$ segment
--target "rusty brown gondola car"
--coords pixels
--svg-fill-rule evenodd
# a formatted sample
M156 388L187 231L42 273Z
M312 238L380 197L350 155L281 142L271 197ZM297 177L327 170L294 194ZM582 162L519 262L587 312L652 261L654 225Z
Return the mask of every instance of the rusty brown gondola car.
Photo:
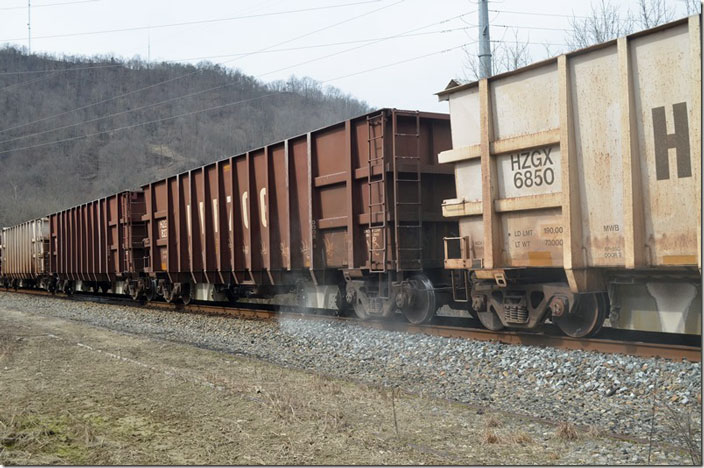
M146 211L145 274L135 291L153 298L156 294L170 301L265 295L295 290L313 304L321 304L319 296L332 297L338 306L350 305L360 317L387 316L400 309L413 323L428 320L442 301L439 289L447 286L443 271L442 238L458 233L457 221L441 217L442 200L454 195L453 167L438 165L437 154L451 147L449 116L440 114L384 109L222 160L143 186Z
M47 218L40 218L25 222L15 226L2 229L0 245L0 269L2 273L0 277L0 283L6 287L36 287L48 272L48 243L49 235Z
M116 293L126 293L138 297L133 288L144 267L144 247L145 227L142 218L145 212L144 195L141 191L125 191L49 215L50 244L49 269L50 275L45 280L45 287L50 291L62 291L68 293L78 290L98 292L111 290Z

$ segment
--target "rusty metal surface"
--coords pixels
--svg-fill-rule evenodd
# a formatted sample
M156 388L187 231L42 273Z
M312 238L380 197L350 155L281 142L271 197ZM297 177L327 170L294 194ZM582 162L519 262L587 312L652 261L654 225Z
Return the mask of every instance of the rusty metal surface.
M142 192L121 192L121 193L87 203L50 215L49 220L51 239L49 262L49 272L61 275L62 278L89 282L104 281L113 281L124 273L138 273L144 269L143 241L145 236L142 219L144 212L144 201Z
M2 257L2 271L5 276L14 279L34 279L46 272L48 268L49 236L48 218L40 218L7 228L3 228L0 259Z
M366 227L369 223L368 160L368 116L365 115L235 156L144 186L146 206L148 272L157 277L167 277L174 282L187 280L220 284L274 285L292 281L291 271L301 278L310 278L331 269L369 269ZM442 237L457 232L456 222L442 218L440 205L443 199L454 195L452 168L438 165L436 154L450 147L450 129L448 115L419 113L420 129L416 144L419 148L424 235L423 267L442 268ZM405 114L398 118L398 132L410 132L415 125L415 112L412 118ZM410 153L410 142L400 142L396 151ZM409 210L400 210L398 216L401 221L410 219ZM388 137L380 144L389 149L392 143ZM397 196L405 200L410 197L404 190ZM393 266L393 248L386 259ZM399 111L386 109L379 112L389 115ZM383 166L387 171L391 171L390 160ZM393 229L388 229L387 236L393 240Z

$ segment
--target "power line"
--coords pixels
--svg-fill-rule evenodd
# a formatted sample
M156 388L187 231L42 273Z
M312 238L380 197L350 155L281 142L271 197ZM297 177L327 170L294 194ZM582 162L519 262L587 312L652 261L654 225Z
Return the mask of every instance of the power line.
M478 41L472 41L457 46L426 54L395 62L356 72L326 80L325 80L320 83L326 83L370 72L409 62L419 60L431 56L449 52L453 50L459 49L475 43Z
M571 15L552 13L546 13L532 12L509 10L497 10L489 9L490 12L504 13L515 14L527 15L538 16L555 17L574 18L584 19L588 18L587 16Z
M186 98L225 88L236 84L231 82L212 87L149 104L135 108L121 111L79 122L54 128L15 137L0 141L0 144L3 144L70 128L142 110ZM383 41L402 37L406 37L417 31L436 25L445 23L473 13L470 12L433 23L427 24L423 26L411 29L398 34L373 40L374 42L365 44L322 56L292 65L271 71L258 75L254 78L260 79L264 76L334 56L372 45ZM459 29L468 29L466 28L456 28Z
M560 28L544 27L534 26L514 25L492 24L492 26L498 27L511 28L524 29L541 30L558 31L569 32L573 30L571 29Z
M75 1L44 4L36 4L32 5L32 8L52 7L57 6L77 4L90 3L98 2L103 0L79 0ZM0 8L0 11L19 10L26 10L28 6L18 6L16 7L4 7Z
M320 48L331 47L341 45L345 45L370 42L381 40L410 37L437 34L442 34L471 29L477 26L475 25L461 27L441 30L390 36L375 38L344 41L296 47L275 49L262 52L263 53L275 53ZM237 54L231 54L183 58L162 60L163 62L174 63L215 58L219 58L232 57L249 54L250 53L239 53Z
M98 101L66 111L55 114L26 123L5 128L0 130L0 133L28 126L57 117L105 103L118 99L171 82L199 73L199 70L188 73L164 80L150 85L115 96ZM363 17L391 7L400 4L406 0L400 0L396 2L346 19L318 29L314 30L284 41L265 47L254 52L251 54L257 53L307 37L317 33ZM235 61L236 59L222 62L221 65ZM238 58L249 56L247 55Z
M4 86L4 87L0 88L0 92L4 92L12 88L21 86L26 85L37 82L42 81L52 76L50 75L46 75L48 76L44 76L30 80L29 80ZM57 72L52 72L55 73Z
M544 45L561 46L568 47L568 45L563 43L541 42L525 41L527 42L506 40L500 39L502 40L493 40L490 42L499 42L516 44L539 45Z
M265 95L211 107L208 108L184 113L173 116L148 121L107 130L63 139L55 141L22 147L4 151L0 151L0 154L5 154L10 152L31 149L56 144L72 141L124 130L155 123L171 120L182 117L224 108L257 100L267 97L282 94L280 93L270 93Z
M31 149L68 142L134 128L146 125L160 123L165 121L172 120L182 117L194 115L214 110L221 109L235 105L253 101L276 95L281 95L281 93L270 93L258 97L241 100L207 108L188 112L176 115L116 128L49 142L1 151L0 154L6 154L11 152ZM326 83L358 75L401 64L444 53L464 47L474 42L469 42L450 48L410 58L376 67L326 80L320 83Z
M451 18L443 20L437 23L428 24L424 26L411 29L390 37L378 39L373 42L350 48L344 50L339 52L333 53L320 57L299 63L294 66L304 65L315 61L338 55L364 47L378 43L393 38L403 36L401 35L412 33L435 25L444 23L474 13L472 12L463 14ZM265 76L274 73L285 70L292 67L285 67L280 69L274 70L258 76L259 77Z
M193 57L157 60L150 63L158 63L162 62L171 63L177 63L198 60L233 57L248 56L263 53L269 54L294 51L330 47L376 41L382 39L389 39L405 37L411 37L436 34L442 34L471 29L477 25L467 25L469 26L447 29L409 34L405 34L401 36L386 36L375 38L361 39L355 40L334 42L295 47L273 49L259 52L254 51L244 52L233 54L227 54ZM69 72L96 69L124 67L123 63L118 64L104 65L96 65L81 67L35 70L11 72L0 72L0 76L30 74L51 74L61 72ZM29 84L31 81L16 84Z
M35 70L22 71L10 72L0 72L0 76L7 75L37 74L47 74L59 72L63 72L78 71L90 69L107 68L122 67L125 65L121 63L120 64L102 65L94 65L82 67L62 68L53 69Z
M33 39L42 39L72 37L134 31L143 30L159 29L173 27L231 21L289 14L340 8L365 4L382 2L388 0L365 0L356 2L303 9L246 15L237 16L225 18L217 18L202 20L145 26L140 26L124 28L95 31L39 36L34 36ZM0 42L9 42L26 40L26 38L13 38L9 39L0 39Z

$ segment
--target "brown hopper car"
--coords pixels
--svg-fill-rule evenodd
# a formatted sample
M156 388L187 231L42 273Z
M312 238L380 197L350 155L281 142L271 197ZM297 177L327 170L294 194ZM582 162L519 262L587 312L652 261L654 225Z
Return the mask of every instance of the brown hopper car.
M0 278L0 283L8 287L12 286L16 288L24 284L34 286L45 276L48 271L48 222L46 217L22 223L16 226L2 229L0 248L0 270L2 274Z
M145 276L136 289L149 296L159 295L168 300L210 299L222 294L231 298L254 294L266 295L297 288L299 293L312 296L333 290L338 304L351 304L359 316L383 316L401 309L412 322L428 320L440 304L436 287L448 285L443 276L442 238L457 233L457 222L441 217L442 200L455 194L452 167L437 165L437 154L451 147L448 115L384 109L198 168L143 186L146 211Z
M49 270L53 275L47 286L52 291L58 289L67 292L75 291L79 281L82 290L123 292L133 294L130 280L139 276L144 267L144 251L143 242L145 231L142 217L145 211L143 192L121 192L121 193L80 205L49 216L50 232L50 243Z

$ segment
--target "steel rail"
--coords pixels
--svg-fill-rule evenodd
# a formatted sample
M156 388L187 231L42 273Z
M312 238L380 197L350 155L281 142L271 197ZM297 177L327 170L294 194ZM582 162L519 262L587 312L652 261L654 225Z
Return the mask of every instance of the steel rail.
M295 309L294 306L274 306L279 308L266 309L254 304L249 307L211 305L199 303L186 305L162 302L151 302L147 304L141 304L124 297L110 296L96 296L89 294L78 294L89 300L99 297L101 301L145 309L158 309L206 315L229 316L242 319L272 320L278 317L298 318L315 321L349 321L359 325L382 330L409 333L420 333L435 336L497 342L512 345L551 347L563 349L629 355L643 357L657 357L672 360L702 361L702 348L694 346L667 344L638 341L625 341L597 338L577 338L511 330L493 331L485 329L428 324L418 325L393 320L383 321L361 321L353 318L306 313L286 309ZM68 298L62 294L53 295L44 290L18 290L7 292Z

